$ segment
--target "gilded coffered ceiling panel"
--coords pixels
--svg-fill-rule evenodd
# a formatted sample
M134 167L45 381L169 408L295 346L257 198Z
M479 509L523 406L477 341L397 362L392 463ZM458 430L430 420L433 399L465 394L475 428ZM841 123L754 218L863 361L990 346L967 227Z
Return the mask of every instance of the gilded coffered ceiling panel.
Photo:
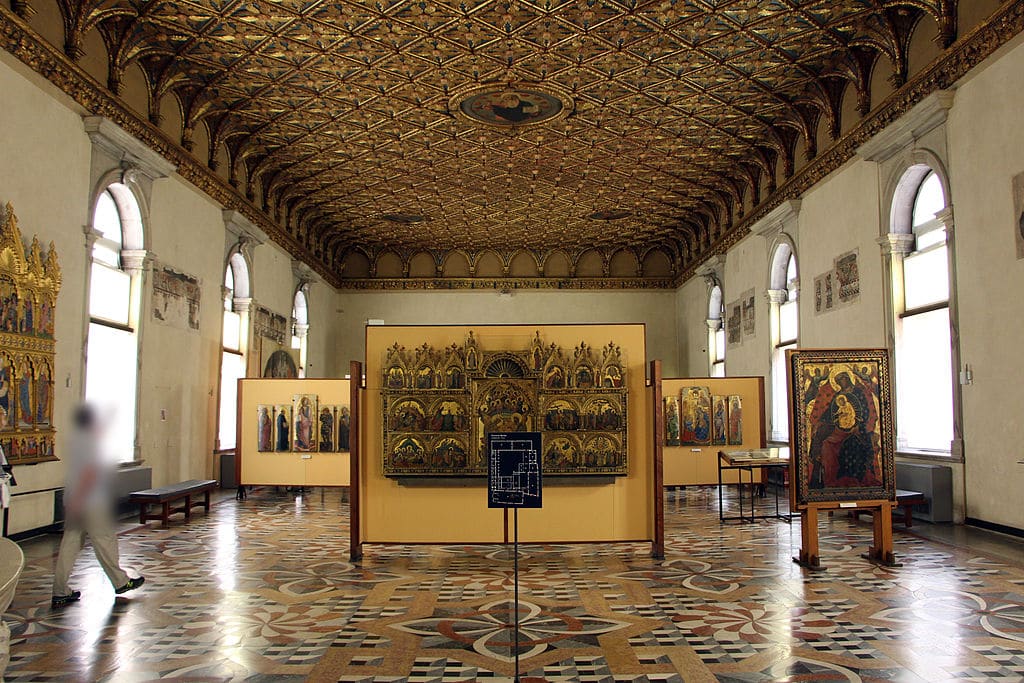
M59 0L65 26L64 54L78 60L85 33L96 28L108 47L110 68L108 87L117 95L127 68L141 67L148 81L151 121L169 99L181 109L181 145L202 161L229 159L218 171L324 269L342 276L346 254L357 248L371 260L390 250L407 260L418 251L429 251L440 269L447 253L496 250L506 262L525 249L539 262L555 247L576 257L588 248L632 250L639 264L652 247L666 253L677 275L708 254L806 160L841 137L844 100L865 117L872 109L871 82L880 68L897 89L908 80L908 50L915 31L925 31L940 56L956 42L956 0L231 0ZM193 141L202 126L210 147L199 150Z

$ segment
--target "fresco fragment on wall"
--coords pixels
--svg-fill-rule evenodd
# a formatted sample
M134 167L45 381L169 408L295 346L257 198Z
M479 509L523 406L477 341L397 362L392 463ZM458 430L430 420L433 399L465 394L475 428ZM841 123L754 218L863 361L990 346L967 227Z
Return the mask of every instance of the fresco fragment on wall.
M201 290L198 279L165 266L156 266L153 271L152 317L157 323L181 329L199 331Z
M438 349L426 344L411 350L396 344L387 350L382 372L383 473L387 476L487 476L486 434L497 432L541 431L545 474L576 475L622 475L627 473L627 400L626 371L620 348L612 342L596 350L583 341L570 351L553 344L545 345L538 331L528 348L493 350L483 348L471 330L463 341Z
M54 399L55 327L56 301L61 285L61 272L53 242L46 253L35 236L26 252L12 206L8 203L0 218L0 444L11 464L25 464L55 459Z

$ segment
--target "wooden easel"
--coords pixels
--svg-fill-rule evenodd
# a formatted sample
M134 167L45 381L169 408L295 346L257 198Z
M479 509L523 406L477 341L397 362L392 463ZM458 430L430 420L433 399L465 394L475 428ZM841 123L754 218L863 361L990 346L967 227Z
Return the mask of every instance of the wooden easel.
M863 556L870 561L887 566L898 566L893 549L892 520L892 500L867 500L863 501L807 503L799 508L801 516L801 547L799 556L793 558L797 564L812 569L821 569L818 536L818 514L820 510L853 509L870 509L873 514L873 544Z

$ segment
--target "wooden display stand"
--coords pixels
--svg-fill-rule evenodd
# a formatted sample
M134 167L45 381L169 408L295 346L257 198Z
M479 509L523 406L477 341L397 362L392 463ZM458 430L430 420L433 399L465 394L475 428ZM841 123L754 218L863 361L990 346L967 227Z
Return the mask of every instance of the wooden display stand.
M812 569L821 569L818 536L818 512L824 510L848 509L871 510L873 514L873 544L863 556L868 560L887 566L898 566L893 549L892 518L892 502L887 500L869 500L849 503L835 502L810 503L800 508L801 520L801 547L798 557L793 558L797 564Z

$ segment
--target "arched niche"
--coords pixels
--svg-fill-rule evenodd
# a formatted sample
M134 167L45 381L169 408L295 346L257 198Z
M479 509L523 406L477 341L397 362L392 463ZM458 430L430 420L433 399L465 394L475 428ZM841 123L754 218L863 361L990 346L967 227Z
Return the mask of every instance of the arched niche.
M911 77L942 54L943 50L938 40L938 26L930 15L926 14L918 23L912 33L907 51L908 73ZM964 5L964 1L957 4Z
M656 249L649 252L644 258L642 266L642 275L645 277L672 277L672 269L671 260L665 252L659 249Z
M419 252L412 257L409 266L409 276L413 278L430 278L436 276L436 266L433 256L427 252Z
M77 64L100 83L106 85L108 80L108 57L105 44L98 30L94 27L83 36L81 47L84 53ZM63 40L56 45L63 46Z
M860 120L860 114L858 110L858 96L857 89L853 83L848 81L844 91L840 107L840 134L844 135L850 131Z
M876 107L880 103L894 91L894 87L892 83L891 78L894 73L894 66L887 56L881 54L878 58L873 69L870 82L870 89L872 108Z
M120 97L141 120L148 120L148 86L145 76L137 62L132 62L125 70L123 77Z
M450 252L445 259L443 266L443 277L465 278L470 276L469 260L465 255L459 252Z
M553 251L546 259L544 263L544 273L546 277L570 277L572 272L571 261L569 257L565 252L559 251Z
M535 277L539 275L539 271L535 259L528 252L520 251L515 254L511 261L509 271L509 275L515 277Z
M376 272L376 277L389 278L401 278L404 274L404 266L402 260L397 253L389 251L381 254L377 259Z
M366 255L361 252L354 251L345 254L342 260L342 269L341 274L342 278L347 278L351 279L360 278L368 278L370 275L370 262Z
M52 45L58 46L64 44L64 34L61 29L64 25L63 17L56 2L50 3L33 3L32 8L37 11L30 19L28 23L34 31Z
M604 274L604 261L600 253L594 248L583 253L577 262L576 273L576 277L602 277Z
M181 110L177 96L172 92L167 92L161 99L159 103L159 113L161 118L160 129L173 140L180 140L183 125L182 120Z
M638 264L635 255L626 249L622 249L615 252L612 256L609 262L609 276L614 277L626 278L638 276Z
M198 160L205 165L209 162L209 145L210 133L206 121L201 121L194 126L192 140L194 144L191 154Z
M502 261L496 253L492 251L487 251L481 255L477 262L475 273L476 277L491 278L502 277L504 273Z
M230 175L230 158L226 146L221 143L214 152L216 156L217 175L222 179L227 181Z

